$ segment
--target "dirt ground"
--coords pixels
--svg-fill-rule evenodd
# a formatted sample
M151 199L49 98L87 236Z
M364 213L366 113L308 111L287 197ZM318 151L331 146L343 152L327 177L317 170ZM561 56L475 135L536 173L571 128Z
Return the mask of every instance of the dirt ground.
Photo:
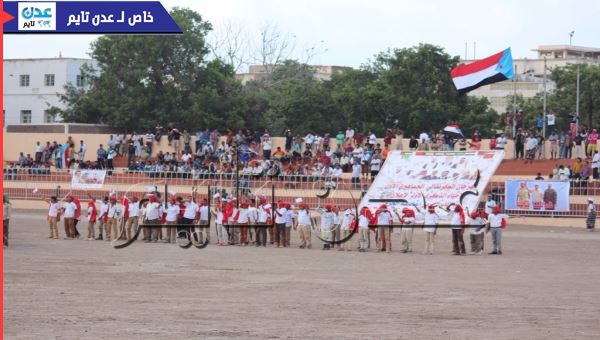
M437 236L435 256L399 253L399 235L394 236L395 251L390 254L312 250L244 247L222 247L211 245L203 250L183 249L171 244L146 244L139 242L119 251L103 241L48 240L44 212L17 211L10 223L10 247L4 250L4 334L6 339L189 339L244 338L417 339L600 339L600 232L590 233L581 228L510 225L504 235L504 256L450 256L450 230L441 230ZM416 251L422 250L424 242L423 231L416 230ZM490 250L491 238L486 234L486 251Z

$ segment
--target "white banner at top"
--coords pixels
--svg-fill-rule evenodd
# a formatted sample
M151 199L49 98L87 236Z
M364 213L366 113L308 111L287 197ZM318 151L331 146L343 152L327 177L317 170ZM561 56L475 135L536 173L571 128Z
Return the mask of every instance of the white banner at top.
M461 204L472 211L477 208L481 196L486 186L504 157L504 151L490 150L492 151L454 152L421 151L409 152L394 151L390 152L381 170L373 183L361 201L360 207L367 206L373 211L380 205L384 203L393 208L413 203L423 209L423 201L445 207L452 203Z

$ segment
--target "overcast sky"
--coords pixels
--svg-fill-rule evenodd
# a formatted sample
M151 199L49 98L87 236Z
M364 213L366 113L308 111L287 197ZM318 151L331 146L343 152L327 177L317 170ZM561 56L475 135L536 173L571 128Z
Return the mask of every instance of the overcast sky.
M431 43L441 46L452 55L465 56L465 42L468 42L468 59L473 58L473 44L476 43L476 56L480 58L497 52L507 47L512 47L514 58L535 57L535 52L530 51L539 45L569 44L569 31L574 30L573 45L593 47L600 47L600 1L588 0L540 0L526 1L520 0L486 1L464 0L443 1L327 0L166 0L161 3L169 9L175 6L192 8L213 24L218 31L224 22L233 22L247 28L249 39L256 41L259 29L266 24L275 25L281 32L294 36L296 48L295 57L301 58L305 47L316 46L320 52L310 60L313 64L336 65L357 67L379 52L391 48L411 47L419 43ZM87 57L89 45L97 36L89 35L7 35L4 40L4 58L57 57L60 51L64 57Z

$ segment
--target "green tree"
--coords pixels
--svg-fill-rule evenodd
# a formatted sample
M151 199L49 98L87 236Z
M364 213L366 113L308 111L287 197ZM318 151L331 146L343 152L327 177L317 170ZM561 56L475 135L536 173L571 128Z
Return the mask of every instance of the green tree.
M238 94L240 86L235 82L233 68L219 60L207 62L206 57L209 51L206 45L205 36L212 26L197 13L189 9L173 8L171 15L184 32L180 36L131 36L125 35L103 36L92 43L91 57L97 61L97 72L87 72L85 76L90 88L86 92L68 85L66 95L61 98L68 108L61 112L66 121L72 121L109 124L130 130L151 128L156 124L174 124L192 127L209 124L219 124L232 120L223 115L228 111L228 105L233 101L229 98Z

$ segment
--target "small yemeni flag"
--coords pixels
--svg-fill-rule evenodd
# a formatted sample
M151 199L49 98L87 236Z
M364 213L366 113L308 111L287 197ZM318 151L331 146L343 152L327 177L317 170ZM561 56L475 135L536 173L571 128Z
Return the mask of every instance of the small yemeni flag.
M70 151L70 148L69 148L67 143L66 143L61 146L61 151L62 157L61 155L62 161L62 166L64 167L68 167L69 165L68 163L70 159L69 155Z
M508 48L503 51L486 58L467 65L460 65L451 70L451 76L456 87L460 95L464 94L479 87L513 78L514 74L511 50L512 49Z
M458 125L449 125L445 127L443 131L448 135L449 135L455 138L464 138L464 136L461 130Z

